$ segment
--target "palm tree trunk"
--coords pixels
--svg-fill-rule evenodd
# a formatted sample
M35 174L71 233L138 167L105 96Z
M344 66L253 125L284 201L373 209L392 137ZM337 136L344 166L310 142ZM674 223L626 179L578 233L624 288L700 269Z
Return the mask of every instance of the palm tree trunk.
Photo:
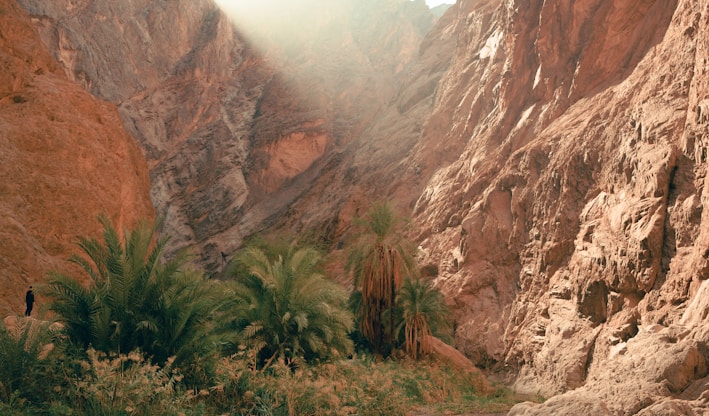
M394 335L394 310L395 290L394 273L391 273L390 276L391 282L390 286L391 290L390 289L389 306L390 313L389 332L389 341L391 345L391 350L393 350L395 343L393 335Z

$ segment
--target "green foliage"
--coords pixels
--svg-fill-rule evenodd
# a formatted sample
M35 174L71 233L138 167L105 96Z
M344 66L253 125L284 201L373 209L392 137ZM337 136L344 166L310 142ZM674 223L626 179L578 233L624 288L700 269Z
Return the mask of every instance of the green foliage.
M281 360L275 362L268 372L255 371L243 357L251 353L242 352L237 355L237 359L225 359L219 367L219 386L210 393L210 401L221 404L215 408L215 413L226 413L238 415L270 414L275 415L402 415L411 414L418 408L429 410L426 414L466 414L472 411L483 413L492 408L495 413L503 413L521 399L507 390L499 389L490 396L481 395L475 391L469 375L456 369L430 361L393 361L375 362L369 355L359 356L346 360L309 366L301 366L294 370Z
M394 333L394 314L388 310L394 306L397 290L405 278L415 274L415 249L412 244L402 238L400 227L406 222L401 218L396 216L388 204L376 204L358 223L362 230L349 253L346 266L347 271L352 274L355 288L361 292L360 309L355 311L360 319L360 331L367 339L376 353L384 353L387 346L391 348L395 340ZM385 315L390 318L385 323Z
M89 277L85 286L67 275L53 274L43 292L51 297L50 307L65 327L61 337L51 332L49 323L23 318L12 333L0 326L0 414L15 415L175 415L194 416L210 414L256 415L404 415L422 407L429 413L453 413L464 410L505 412L518 398L501 389L493 396L481 398L470 376L430 361L375 361L370 355L332 361L354 353L349 333L354 329L352 313L346 308L347 295L339 285L323 277L321 255L312 248L296 248L284 243L247 248L237 257L235 281L208 281L201 272L186 270L184 257L163 261L164 240L155 240L155 228L141 223L136 230L119 236L103 217L104 240L82 239L80 245L86 256L71 258ZM361 320L376 320L381 342L394 342L393 324L409 335L410 345L419 346L421 334L447 329L440 294L427 282L415 279L412 247L399 237L400 222L387 206L378 206L368 215L368 227L348 259L358 286L350 298L356 310L365 311L376 300L376 313L361 313ZM239 346L230 357L217 358L227 339ZM49 341L56 347L48 354ZM389 327L388 339L384 339L387 323Z
M53 346L52 341L52 333L46 324L33 319L17 318L16 326L11 332L0 323L0 401L11 406L27 402L32 403L37 403L49 400L52 395L52 381L54 377L52 362L49 355Z
M246 415L404 415L416 412L426 414L458 414L495 412L502 413L524 398L518 397L503 389L498 389L490 395L481 395L475 391L474 382L467 373L430 361L389 360L378 362L368 355L311 365L291 366L283 359L276 359L266 371L257 371L253 365L256 352L246 348L233 356L221 359L209 384L196 385L190 389L183 389L179 381L181 376L170 360L160 367L150 362L138 350L127 354L106 354L90 349L84 358L75 359L60 355L50 355L48 359L52 367L60 368L64 378L44 377L45 372L36 373L42 389L55 392L54 396L32 402L15 392L8 402L0 402L0 415L180 415L191 416L221 414Z
M433 287L431 281L419 278L405 280L397 295L397 307L402 318L397 328L397 334L404 332L404 347L408 354L415 359L419 357L421 353L430 353L430 346L427 341L427 336L445 334L450 331L450 325L448 320L449 312L439 291Z
M244 273L236 276L233 295L237 301L234 310L234 323L241 336L241 341L258 352L257 365L266 367L278 357L290 363L301 358L310 361L316 359L347 355L353 351L352 341L346 336L353 326L352 316L345 306L346 293L339 285L324 278L319 269L321 255L311 248L289 249L274 260L258 248L248 248L239 255L238 260Z
M210 358L214 354L218 341L213 317L223 303L220 289L205 279L202 273L185 270L186 259L180 257L162 262L163 252L167 239L154 239L155 227L141 222L133 232L126 231L123 241L105 217L100 217L104 230L103 241L92 239L82 239L79 244L87 257L74 256L71 260L82 268L90 278L88 287L81 285L77 279L61 274L52 274L45 291L52 299L50 307L64 324L70 340L81 349L92 347L99 351L110 353L128 352L139 348L161 365L170 357L176 357L175 365L181 367L192 377L203 377Z

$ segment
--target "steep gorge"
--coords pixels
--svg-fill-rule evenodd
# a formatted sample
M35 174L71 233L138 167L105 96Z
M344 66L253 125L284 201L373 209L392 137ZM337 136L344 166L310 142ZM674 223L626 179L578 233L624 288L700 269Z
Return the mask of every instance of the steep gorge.
M165 219L163 232L171 236L170 248L173 253L188 247L208 270L217 273L222 263L221 252L230 253L240 246L243 238L259 230L285 212L343 146L355 139L386 105L397 91L398 75L414 57L421 39L434 21L424 2L367 1L310 2L317 13L306 15L303 22L290 22L288 13L273 16L275 27L293 27L285 40L276 31L258 34L266 39L265 46L257 43L252 33L233 27L229 18L210 0L163 2L139 0L116 4L99 1L80 1L67 4L30 0L18 1L34 18L43 40L70 77L92 93L117 105L127 129L145 150L151 178L151 198L159 216Z
M388 198L413 216L422 264L438 271L435 280L456 312L456 346L480 364L509 374L517 389L553 397L542 405L519 404L511 414L688 414L705 412L709 336L707 292L709 229L703 210L709 123L709 4L706 0L558 1L460 1L433 25L422 2L357 2L358 12L327 45L333 60L323 61L313 48L285 58L276 50L258 51L210 1L155 2L136 0L115 5L97 1L47 2L20 0L68 77L118 107L127 130L143 147L151 174L151 198L174 240L173 250L194 246L207 269L218 270L220 251L231 252L249 233L268 228L315 234L335 247L346 236L351 219L375 199ZM398 61L377 48L379 39L392 39ZM388 13L400 19L395 31L373 17ZM315 22L344 17L323 6ZM353 37L354 28L371 30L369 38Z

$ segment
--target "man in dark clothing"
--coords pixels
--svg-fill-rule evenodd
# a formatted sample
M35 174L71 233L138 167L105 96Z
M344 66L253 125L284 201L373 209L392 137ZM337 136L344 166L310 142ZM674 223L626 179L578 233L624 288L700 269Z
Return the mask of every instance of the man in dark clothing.
M32 286L29 286L29 290L26 293L26 303L27 307L26 309L25 316L30 316L33 307L34 299L34 295Z

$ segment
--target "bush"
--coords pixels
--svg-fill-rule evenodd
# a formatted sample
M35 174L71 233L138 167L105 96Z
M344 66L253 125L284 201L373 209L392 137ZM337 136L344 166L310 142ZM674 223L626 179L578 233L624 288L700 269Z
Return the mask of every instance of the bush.
M259 249L248 248L238 256L241 273L235 276L233 287L234 306L232 314L235 330L241 335L234 343L248 346L257 352L255 359L257 367L265 368L280 358L291 365L349 355L353 350L353 344L348 334L353 328L353 316L346 306L346 294L343 288L324 277L320 270L321 256L315 249L306 248L286 251L276 258Z
M194 398L189 394L179 389L178 384L182 377L177 370L172 369L172 358L162 368L145 360L144 356L137 350L128 354L108 355L89 348L87 360L79 362L80 370L71 383L71 388L65 392L67 402L74 402L75 409L86 415L141 415L176 414L184 408L189 407Z
M52 360L50 356L53 349L53 334L47 323L28 318L17 318L15 327L10 330L0 323L0 379L0 402L11 405L25 405L34 406L51 400L53 394L52 387L56 379Z
M451 409L460 412L467 408L482 412L492 408L496 412L503 412L515 403L515 397L505 390L498 390L495 395L489 397L476 392L472 382L465 373L429 360L415 361L411 360L375 362L370 355L358 356L352 359L301 367L294 369L281 360L275 363L265 372L258 371L251 365L254 352L246 349L231 358L225 358L218 367L218 385L210 391L208 402L213 404L215 412L244 415L260 414L283 415L400 415L410 414L415 407L435 408L434 413L438 414Z
M163 364L171 356L192 384L205 383L213 371L212 365L222 340L216 328L216 317L223 302L223 288L219 282L208 281L203 273L186 269L186 258L178 257L165 261L161 260L167 239L155 239L156 225L151 226L142 221L134 231L125 231L123 240L104 216L100 217L104 230L103 241L83 238L79 244L85 256L74 256L71 260L80 266L89 278L88 287L81 284L79 279L57 273L52 274L43 292L51 298L50 308L64 325L70 340L80 351L90 347L106 353L117 353L142 349L156 364Z

